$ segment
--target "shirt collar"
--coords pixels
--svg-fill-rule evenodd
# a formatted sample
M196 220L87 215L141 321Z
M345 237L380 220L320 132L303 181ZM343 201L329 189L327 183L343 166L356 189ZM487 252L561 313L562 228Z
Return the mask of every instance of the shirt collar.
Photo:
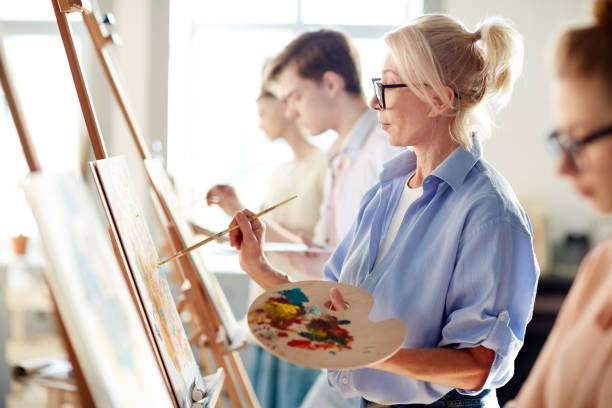
M412 172L416 167L416 156L413 150L409 148L409 149L399 154L394 158L383 164L383 170L380 175L381 183L395 178L405 176Z
M470 171L482 156L482 146L480 140L474 136L472 146L468 151L460 146L455 149L433 172L430 176L434 176L450 185L456 191L463 182ZM405 176L414 171L416 167L416 156L413 150L409 149L384 164L380 177L381 183L395 178Z
M376 112L368 108L359 118L353 126L350 131L340 150L343 154L361 150L360 149L366 141L368 136L372 131L373 128L377 125L378 121Z

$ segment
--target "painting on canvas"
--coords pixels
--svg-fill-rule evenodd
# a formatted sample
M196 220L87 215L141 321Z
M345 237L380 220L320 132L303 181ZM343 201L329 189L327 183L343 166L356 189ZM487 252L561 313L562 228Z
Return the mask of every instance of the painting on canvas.
M121 248L127 261L127 265L133 277L157 341L160 352L175 392L181 401L188 397L190 385L200 373L169 288L167 280L160 275L157 263L158 255L140 206L136 199L125 160L122 156L91 162L92 170L111 225L119 237Z

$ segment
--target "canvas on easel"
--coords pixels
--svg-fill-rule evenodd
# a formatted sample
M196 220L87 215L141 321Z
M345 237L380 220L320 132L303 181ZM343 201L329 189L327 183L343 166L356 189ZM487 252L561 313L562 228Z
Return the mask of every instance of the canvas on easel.
M156 339L161 356L176 393L183 398L188 395L191 384L199 375L199 370L174 302L166 279L160 275L157 264L158 255L141 211L129 182L130 178L124 158L119 157L91 162L92 173L97 186L99 195L104 207L111 227L127 264Z
M68 334L76 353L91 393L97 406L150 406L167 407L175 404L138 315L135 310L103 228L87 195L86 187L74 176L54 176L32 175L25 189L26 195L37 221L49 263L46 274Z
M190 340L197 346L198 356L203 367L210 369L214 365L223 367L227 374L226 388L232 405L238 407L259 407L258 402L237 349L244 345L244 334L238 329L235 317L215 275L207 269L200 254L194 254L179 260L174 265L177 272L172 276L185 280L177 282L184 289L180 298L179 309L192 330ZM91 11L83 9L81 14L94 46L101 65L127 126L137 151L143 161L152 193L151 197L156 214L168 241L176 253L194 242L192 230L180 212L175 193L169 181L166 171L158 161L151 159L151 153L141 134L120 82L118 72L112 61L109 48L113 43L114 36L103 32L103 28Z
M84 23L87 28L101 63L102 68L109 80L109 84L127 124L139 155L145 161L152 161L151 166L145 165L149 177L161 201L164 210L169 209L172 216L169 221L175 224L180 236L185 241L189 241L192 236L192 232L182 216L176 217L179 206L175 205L176 199L169 182L167 174L161 165L152 159L148 148L143 140L133 114L127 103L127 99L120 84L117 71L113 66L106 46L113 43L113 36L103 34L94 14L89 10L81 8ZM219 318L229 337L236 329L236 319L222 290L215 276L208 271L200 259L194 260L197 265L197 270L203 284L210 293L212 306ZM163 192L158 189L163 188Z
M167 221L175 227L182 247L174 250L181 250L193 243L193 232L179 210L178 202L165 170L157 160L152 159L148 148L142 137L134 115L127 102L127 98L120 83L117 69L113 66L108 47L113 44L113 35L103 33L101 27L92 11L83 9L82 14L83 20L88 31L104 72L108 79L110 87L113 93L127 125L137 151L139 155L144 162L148 177L154 190L162 211L166 212ZM236 319L222 290L215 275L209 272L203 262L200 254L189 258L192 265L196 270L200 280L210 298L211 305L219 321L226 333L229 342L235 347L239 347L242 339L237 339L233 336L236 331Z

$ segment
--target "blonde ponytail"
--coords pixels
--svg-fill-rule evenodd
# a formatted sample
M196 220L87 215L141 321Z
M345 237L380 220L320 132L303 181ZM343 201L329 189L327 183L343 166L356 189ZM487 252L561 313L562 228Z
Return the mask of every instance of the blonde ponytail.
M499 17L491 17L482 22L477 29L480 39L479 43L482 49L484 62L483 70L486 81L486 91L485 96L494 108L500 109L506 105L510 98L514 84L522 72L523 56L523 42L519 33L505 20Z

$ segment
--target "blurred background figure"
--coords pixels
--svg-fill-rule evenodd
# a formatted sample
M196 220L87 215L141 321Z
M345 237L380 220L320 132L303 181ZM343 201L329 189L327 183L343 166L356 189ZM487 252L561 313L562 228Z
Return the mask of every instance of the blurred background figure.
M576 190L590 202L597 211L606 214L612 214L612 0L595 1L594 13L596 22L592 25L567 31L558 43L555 62L557 75L554 103L559 128L548 137L559 154L558 173L571 179ZM588 253L582 262L574 284L563 305L554 327L535 365L512 407L609 407L612 395L612 239L608 238Z

